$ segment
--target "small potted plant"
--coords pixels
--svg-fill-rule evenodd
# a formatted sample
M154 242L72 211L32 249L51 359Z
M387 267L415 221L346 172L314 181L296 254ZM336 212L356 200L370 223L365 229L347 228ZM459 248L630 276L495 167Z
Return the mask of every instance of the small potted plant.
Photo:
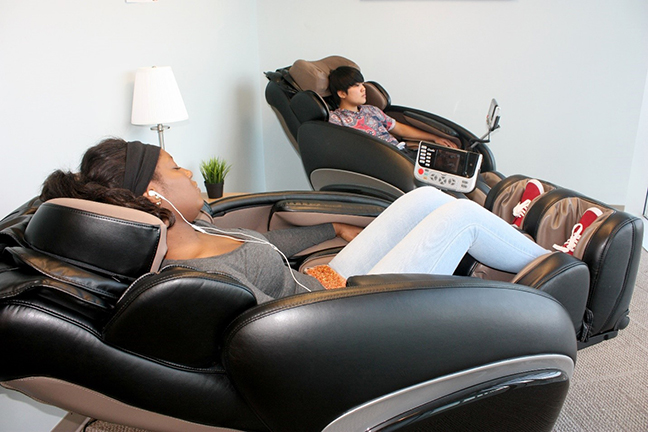
M225 178L232 166L223 159L215 157L200 163L200 170L203 177L205 186L207 191L208 197L213 199L222 197L223 193L223 186Z

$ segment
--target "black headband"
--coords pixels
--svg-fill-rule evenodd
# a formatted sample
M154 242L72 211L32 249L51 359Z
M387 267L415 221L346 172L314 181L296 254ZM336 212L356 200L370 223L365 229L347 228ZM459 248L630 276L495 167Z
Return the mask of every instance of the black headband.
M144 144L138 141L127 142L126 160L123 187L130 190L137 196L142 195L146 190L153 176L158 160L160 151L160 147L152 145Z

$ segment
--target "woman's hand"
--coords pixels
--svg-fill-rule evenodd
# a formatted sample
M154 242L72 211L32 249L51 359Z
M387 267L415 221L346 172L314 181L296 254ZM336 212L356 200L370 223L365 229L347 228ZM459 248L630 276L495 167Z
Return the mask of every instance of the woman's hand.
M362 230L363 228L357 226L341 223L332 223L335 230L337 236L349 242L355 238Z

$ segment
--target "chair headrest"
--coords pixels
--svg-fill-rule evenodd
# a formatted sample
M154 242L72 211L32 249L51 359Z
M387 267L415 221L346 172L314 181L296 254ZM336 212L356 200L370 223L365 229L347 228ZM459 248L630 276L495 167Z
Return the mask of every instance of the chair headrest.
M320 60L314 61L298 60L294 62L289 72L294 81L299 85L302 90L311 90L323 97L332 95L328 89L330 72L341 66L350 66L360 70L360 67L352 61L340 56L330 56Z
M85 269L123 279L134 279L146 273L158 270L166 252L166 225L158 218L142 211L108 204L69 198L56 198L43 203L36 211L25 230L25 240L33 249Z
M377 107L384 111L391 103L391 99L389 95L385 89L380 85L376 82L369 81L371 82L365 82L364 84L366 91L366 103Z

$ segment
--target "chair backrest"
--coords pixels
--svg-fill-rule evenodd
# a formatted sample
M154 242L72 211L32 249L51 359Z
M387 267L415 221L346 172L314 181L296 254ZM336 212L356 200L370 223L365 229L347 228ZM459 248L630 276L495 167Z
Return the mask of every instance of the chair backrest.
M329 76L332 71L341 66L349 66L360 70L360 68L355 62L340 56L330 56L319 60L313 61L309 61L301 59L294 62L294 64L290 67L289 72L295 83L304 91L309 90L314 92L330 101L329 97L331 93L329 89ZM377 83L373 82L365 82L366 93L367 97L367 104L375 106L383 110L390 104L390 97L384 88Z
M311 90L323 97L331 96L328 86L329 84L329 76L332 71L341 66L349 66L360 70L360 67L352 61L340 56L330 56L319 60L309 61L300 59L294 62L289 73L302 90Z
M68 198L56 198L48 201L39 206L25 229L25 240L34 250L84 269L122 280L133 280L145 273L158 270L166 252L166 225L158 218L142 211L108 204Z

